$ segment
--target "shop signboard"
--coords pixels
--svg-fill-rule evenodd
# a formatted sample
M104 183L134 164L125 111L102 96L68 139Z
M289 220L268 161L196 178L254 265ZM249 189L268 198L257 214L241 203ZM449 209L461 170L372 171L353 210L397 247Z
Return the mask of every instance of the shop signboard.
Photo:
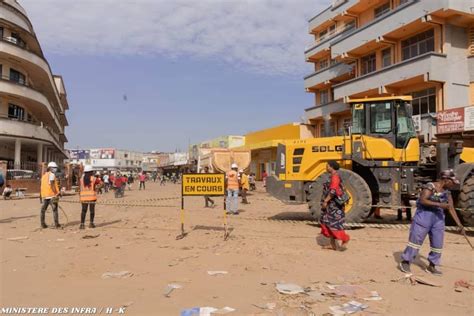
M91 149L90 152L90 158L93 159L100 159L100 149Z
M111 148L104 148L100 150L100 159L114 159L115 157L115 149Z
M77 150L69 150L70 158L72 160L90 159L90 151L88 150L81 150L75 149Z
M464 130L467 131L474 131L474 106L470 106L463 109L465 110L464 114Z
M465 108L457 108L439 112L437 115L437 134L458 133L464 131L464 123L465 125L464 116Z

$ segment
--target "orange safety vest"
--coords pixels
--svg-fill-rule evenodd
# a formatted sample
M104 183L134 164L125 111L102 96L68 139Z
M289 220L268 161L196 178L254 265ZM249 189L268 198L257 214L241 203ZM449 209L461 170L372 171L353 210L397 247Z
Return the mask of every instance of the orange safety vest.
M241 177L241 183L242 189L250 190L249 189L249 183L248 174L247 176L244 172Z
M52 189L51 186L49 179L50 175L51 172L47 172L42 176L41 181L41 197L44 198L51 198L56 196L56 195ZM55 177L54 185L57 193L59 193L59 186L57 181Z
M95 182L96 180L94 176L91 176L90 181L91 181L90 186L86 187L84 185L84 176L82 176L80 182L80 201L83 202L90 202L98 200L96 195L95 188Z
M238 190L239 188L239 184L237 171L232 170L228 172L227 173L227 188L229 189Z

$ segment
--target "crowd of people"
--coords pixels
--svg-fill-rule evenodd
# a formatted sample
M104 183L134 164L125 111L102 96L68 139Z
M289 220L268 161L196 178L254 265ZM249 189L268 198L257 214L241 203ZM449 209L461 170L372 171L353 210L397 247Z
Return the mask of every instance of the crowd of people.
M102 173L98 171L94 172L93 168L89 164L83 168L83 173L78 182L79 190L79 197L82 209L80 229L85 229L85 221L88 210L90 217L89 228L95 228L94 220L95 214L95 206L97 199L97 195L103 194L113 190L116 198L124 197L126 189L131 190L136 179L140 181L139 190L145 190L145 182L149 180L150 176L147 172L143 171L137 174L116 172L106 172ZM42 204L41 211L40 224L43 229L48 227L45 221L45 214L48 207L51 206L54 220L54 227L61 228L59 221L58 208L59 198L62 194L59 188L59 182L56 176L58 169L56 162L50 162L47 166L47 170L41 179L41 185L40 200ZM155 181L158 177L154 172L151 177Z
M431 250L427 259L429 263L427 272L437 275L441 274L439 267L443 245L445 224L445 211L449 212L462 232L464 230L454 208L450 190L459 183L451 169L441 172L437 181L426 184L423 188L417 201L417 209L410 228L409 241L403 253L400 265L400 270L406 273L411 273L410 265L416 257L425 239L429 236ZM350 237L344 229L345 219L345 207L350 199L338 170L341 166L335 161L329 161L326 166L327 180L323 185L321 200L321 215L319 221L321 229L320 234L329 240L329 245L324 247L333 250L346 250ZM87 212L89 210L89 227L94 229L95 206L97 199L97 195L108 191L112 188L122 196L126 186L131 190L135 179L140 180L139 190L145 190L145 183L149 178L146 172L142 172L136 176L121 174L120 172L103 174L95 173L90 166L86 166L80 180L79 195L82 206L80 229L84 229ZM239 215L239 195L243 204L249 204L247 193L255 188L255 176L252 172L248 175L234 163L225 175L225 181L226 197L225 202L227 214ZM53 162L48 164L47 172L41 177L41 197L42 205L40 213L41 228L47 228L45 221L45 213L48 206L52 206L54 222L54 227L60 228L58 212L58 201L61 194L55 174L58 166ZM205 208L211 208L215 206L215 202L211 196L205 196ZM163 176L158 175L150 177L155 181L163 182ZM210 173L209 167L205 167L201 173Z

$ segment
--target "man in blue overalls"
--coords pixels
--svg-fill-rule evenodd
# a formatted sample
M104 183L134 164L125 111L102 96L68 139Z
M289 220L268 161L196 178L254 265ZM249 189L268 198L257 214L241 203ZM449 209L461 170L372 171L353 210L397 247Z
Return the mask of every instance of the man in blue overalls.
M409 242L405 250L402 255L402 260L400 264L400 270L406 273L411 273L410 264L416 257L427 235L429 235L431 250L428 257L429 265L426 270L435 275L440 275L443 273L436 268L439 266L443 246L445 223L445 215L444 211L448 210L458 226L463 230L461 223L457 215L453 205L453 200L449 190L459 183L452 169L448 169L440 173L439 181L427 183L424 187L417 202L417 208L415 216L410 228Z

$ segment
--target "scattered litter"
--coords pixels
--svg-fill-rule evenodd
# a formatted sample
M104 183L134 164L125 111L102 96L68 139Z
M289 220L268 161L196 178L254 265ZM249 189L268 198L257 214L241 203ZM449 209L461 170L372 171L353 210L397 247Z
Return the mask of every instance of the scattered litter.
M212 307L193 307L195 308L190 308L182 310L180 314L180 316L211 316L211 314L225 314L230 313L235 311L236 310L230 307L225 307L221 309L219 309Z
M177 265L181 262L185 261L187 259L193 258L197 258L200 256L198 255L191 255L193 256L188 256L175 259L167 265L170 267L176 266Z
M417 276L412 274L406 274L402 277L397 279L390 280L393 282L397 282L404 281L409 284L414 285L421 284L436 287L441 287L441 285L426 278L421 276Z
M335 290L336 288L336 286L330 284L326 284L326 287L331 290Z
M103 274L102 275L102 279L115 278L128 278L134 275L132 273L128 271L122 271L120 272L107 272Z
M335 293L337 296L354 297L365 297L371 295L371 292L369 291L365 288L361 286L357 285L351 285L348 284L344 285L339 285L335 286Z
M287 283L277 283L276 286L277 291L281 293L282 294L287 294L292 295L297 294L304 293L304 289L300 286L295 284Z
M76 247L72 246L68 246L68 247L65 248L67 249L73 249Z
M25 255L25 258L32 258L37 257L37 255Z
M200 314L200 308L188 308L190 309L185 309L181 311L180 316L199 316Z
M377 293L379 292L373 291L371 292L371 297L364 298L364 300L369 301L378 301L382 300L382 297Z
M265 305L251 304L254 306L261 309L266 310L271 310L275 309L276 305L276 303L266 303Z
M317 291L311 291L306 293L312 300L320 302L324 302L326 299L322 294L321 292Z
M182 286L178 284L172 283L173 284L168 284L166 288L165 289L164 296L166 297L170 297L171 293L176 289L178 289L182 288Z
M474 290L474 285L464 280L459 280L454 283L455 288L455 291L458 292L463 292L465 288L466 289Z
M100 236L100 234L95 234L97 235L85 235L81 238L84 239L91 239L96 238Z
M414 276L413 274L412 278L414 278L416 282L417 282L421 284L436 287L441 287L441 285L428 279L424 277L418 276Z
M17 237L7 238L7 240L12 241L18 241L25 240L29 238L28 236L21 236Z
M220 309L213 311L212 314L219 314L221 315L230 313L235 311L235 309L230 307L226 307L228 306L224 307Z
M65 241L65 239L59 238L57 239L56 240L56 241L61 242Z
M130 302L127 302L121 305L121 307L128 307L134 304L134 302L132 301L128 301Z
M228 274L228 272L226 271L207 271L208 275L214 276L215 275L221 275Z
M351 301L341 306L338 305L329 307L330 310L332 315L340 315L351 314L359 312L364 310L368 308L369 306L358 302L356 301Z

